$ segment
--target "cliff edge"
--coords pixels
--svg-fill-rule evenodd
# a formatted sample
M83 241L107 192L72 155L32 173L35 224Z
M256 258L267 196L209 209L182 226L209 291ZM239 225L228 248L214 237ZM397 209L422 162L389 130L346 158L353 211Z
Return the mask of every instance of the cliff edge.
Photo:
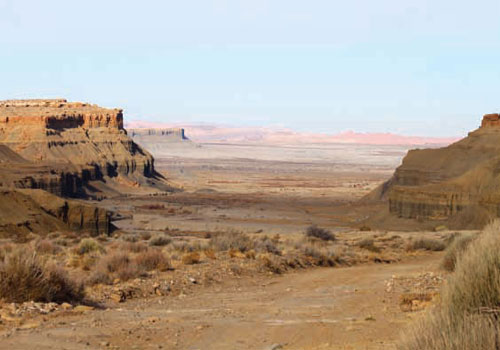
M30 187L41 188L58 195L74 197L80 197L91 188L96 189L103 195L124 192L134 188L157 188L161 190L168 190L168 186L161 175L154 170L154 160L151 154L135 143L127 134L123 126L123 113L121 109L108 109L87 103L69 102L63 99L38 99L36 100L14 100L0 101L0 145L4 146L34 166L50 168L51 178L44 183L43 176L36 176L38 183Z
M388 201L389 212L395 217L407 219L416 219L420 221L441 221L453 228L479 228L491 218L500 217L500 114L488 114L483 117L480 128L472 132L465 138L444 148L432 149L410 150L403 160L401 166L397 168L392 178L373 193L371 197L377 197Z

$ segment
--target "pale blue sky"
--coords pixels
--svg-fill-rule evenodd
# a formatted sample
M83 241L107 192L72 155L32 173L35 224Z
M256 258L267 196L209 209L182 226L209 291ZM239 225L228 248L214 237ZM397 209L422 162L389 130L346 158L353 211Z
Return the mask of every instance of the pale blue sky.
M303 131L337 132L349 129L366 132L395 132L409 135L438 136L461 135L478 126L482 114L500 110L500 0L377 0L326 1L318 0L212 0L152 1L104 0L68 1L0 0L0 98L57 97L93 102L110 107L124 107L128 119L174 122L200 122L236 125L280 125Z

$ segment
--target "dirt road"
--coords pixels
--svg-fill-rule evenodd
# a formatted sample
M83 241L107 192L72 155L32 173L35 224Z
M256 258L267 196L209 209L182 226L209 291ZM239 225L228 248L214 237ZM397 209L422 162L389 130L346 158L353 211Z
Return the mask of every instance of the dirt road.
M225 350L244 349L269 350L286 349L392 349L399 333L412 316L399 310L397 293L387 293L385 282L393 276L410 276L436 269L440 255L415 257L403 263L386 265L378 264L346 268L320 268L271 277L261 276L232 279L220 284L205 287L201 286L191 294L177 297L161 297L145 300L130 301L113 308L100 311L89 311L80 315L59 316L45 321L38 327L0 333L0 349L153 349Z

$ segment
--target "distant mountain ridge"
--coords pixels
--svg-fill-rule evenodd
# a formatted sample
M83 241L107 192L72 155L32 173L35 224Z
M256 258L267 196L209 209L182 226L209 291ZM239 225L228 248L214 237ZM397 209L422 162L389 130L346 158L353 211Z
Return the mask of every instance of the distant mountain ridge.
M143 121L131 121L124 124L126 129L134 129L135 132L140 129L184 129L191 140L201 143L253 143L276 144L312 144L317 143L322 144L333 143L387 145L429 145L441 146L448 145L459 140L461 137L430 137L408 136L389 133L360 133L349 131L335 134L304 132L298 132L287 128L265 127L240 127L204 124L187 124L159 123Z

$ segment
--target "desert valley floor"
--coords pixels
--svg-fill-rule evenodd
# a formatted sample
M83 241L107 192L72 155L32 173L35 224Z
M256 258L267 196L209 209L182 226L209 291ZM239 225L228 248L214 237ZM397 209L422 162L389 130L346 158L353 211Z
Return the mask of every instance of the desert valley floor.
M402 146L337 145L268 146L217 144L174 144L168 150L156 155L155 166L179 192L139 194L95 201L98 206L114 211L114 224L118 228L111 237L101 239L105 247L122 242L137 244L156 235L163 235L173 241L163 249L170 255L172 268L122 283L118 281L109 286L97 286L89 292L92 305L45 310L39 305L26 306L6 304L0 308L0 349L184 349L195 350L254 349L258 350L301 349L392 349L408 322L418 317L440 286L443 273L439 267L442 253L425 250L408 250L407 245L418 236L444 241L452 232L444 230L421 232L399 232L366 227L363 223L367 215L381 209L377 206L364 205L358 201L389 178L409 148ZM284 251L302 243L305 229L313 224L335 233L336 239L327 246L341 257L311 265L300 261L285 263L270 256L235 252L197 253L193 247L202 246L219 233L243 233L257 240L270 239ZM188 254L197 254L194 264L187 261ZM169 250L176 243L178 248Z

